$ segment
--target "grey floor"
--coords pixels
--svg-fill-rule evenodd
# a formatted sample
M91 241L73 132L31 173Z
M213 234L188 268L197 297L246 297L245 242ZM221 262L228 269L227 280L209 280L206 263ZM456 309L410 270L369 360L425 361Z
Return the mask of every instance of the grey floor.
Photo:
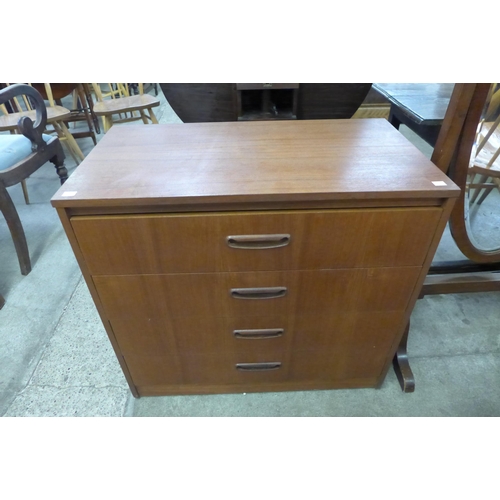
M392 369L380 389L163 397L134 399L129 391L56 213L50 204L50 198L59 187L52 164L47 164L27 181L32 204L25 205L20 185L9 188L24 226L34 269L28 276L21 276L12 240L4 220L0 219L0 291L7 301L0 313L0 415L7 417L32 416L368 416L500 416L500 293L490 293L429 296L419 301L412 316L409 353L417 384L414 394L403 394ZM488 228L485 238L499 230L500 195L496 192L489 197L487 207L478 217L484 219ZM435 259L448 260L463 258L446 230ZM180 122L160 92L161 105L157 113L160 123ZM429 157L432 150L407 129L400 130ZM93 147L92 139L82 139L78 142L86 155ZM66 164L71 173L77 167L68 153Z

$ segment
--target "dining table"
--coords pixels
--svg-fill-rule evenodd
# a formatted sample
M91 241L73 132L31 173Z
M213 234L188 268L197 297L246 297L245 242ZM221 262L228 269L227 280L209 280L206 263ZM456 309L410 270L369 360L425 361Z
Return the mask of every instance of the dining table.
M399 129L400 125L404 124L434 148L454 87L455 83L374 83L372 87L391 103L389 121L395 128Z

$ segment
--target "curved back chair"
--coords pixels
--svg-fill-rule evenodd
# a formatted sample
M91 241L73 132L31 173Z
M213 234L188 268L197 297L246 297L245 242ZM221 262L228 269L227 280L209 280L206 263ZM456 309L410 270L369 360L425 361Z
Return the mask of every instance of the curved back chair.
M70 153L74 159L77 165L84 159L84 155L72 134L69 131L65 122L71 119L72 112L66 108L56 104L52 96L50 84L43 84L48 98L49 104L46 108L46 123L52 126L57 134L60 140L64 141ZM22 107L16 97L12 98L12 110L14 111L9 113L7 108L0 102L0 111L3 111L0 115L0 131L8 131L14 134L17 130L17 125L20 118L27 116L34 120L35 112L31 101L24 95L23 99L25 110Z
M16 250L22 275L27 275L31 270L31 264L25 234L16 209L6 188L21 182L49 161L53 163L62 185L67 178L67 171L64 165L65 156L58 138L43 134L47 121L47 111L40 93L30 86L22 84L15 84L0 91L0 105L20 95L26 96L34 106L36 113L35 123L29 116L21 116L17 126L19 134L0 134L0 209L4 216L12 236Z

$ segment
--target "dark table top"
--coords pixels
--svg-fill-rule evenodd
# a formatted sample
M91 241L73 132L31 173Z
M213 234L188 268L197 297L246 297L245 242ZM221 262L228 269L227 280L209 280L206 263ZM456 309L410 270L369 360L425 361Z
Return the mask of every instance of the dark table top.
M428 125L441 125L447 109L454 86L454 83L374 83L373 87L384 96L401 112L417 124Z

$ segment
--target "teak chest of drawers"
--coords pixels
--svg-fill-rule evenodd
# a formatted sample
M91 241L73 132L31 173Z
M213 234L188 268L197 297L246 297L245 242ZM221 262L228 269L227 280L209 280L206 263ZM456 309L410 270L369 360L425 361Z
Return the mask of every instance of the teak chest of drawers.
M384 380L458 193L457 187L384 119L280 122L216 123L113 127L52 198L124 373L135 396L178 394L376 387Z

